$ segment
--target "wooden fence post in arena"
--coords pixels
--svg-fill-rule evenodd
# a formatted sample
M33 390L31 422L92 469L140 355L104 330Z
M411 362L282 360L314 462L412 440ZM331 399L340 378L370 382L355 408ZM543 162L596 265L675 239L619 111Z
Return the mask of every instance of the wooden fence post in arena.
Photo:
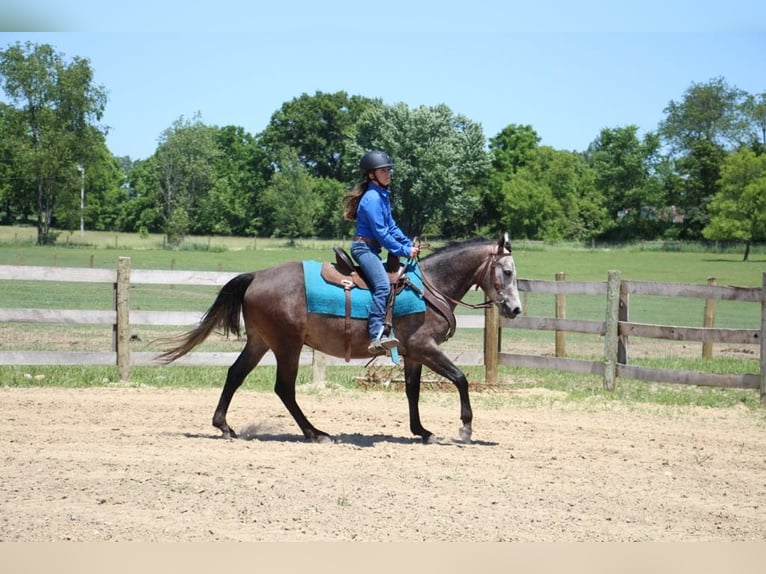
M706 299L704 311L703 326L706 328L713 328L715 321L715 311L716 299ZM704 341L702 344L702 357L705 359L711 359L713 352L713 344L709 341ZM711 287L716 285L716 277L709 277L707 282Z
M326 356L322 353L316 350L313 350L312 355L312 381L316 383L324 382L326 379Z
M555 332L555 357L566 357L566 344L565 331L557 330ZM565 295L561 293L557 293L555 297L555 319L566 319L566 299ZM565 272L557 272L555 276L555 281L565 281Z
M129 302L131 257L118 257L117 282L115 286L115 302L116 314L115 337L115 349L117 357L118 374L120 381L128 382L130 374L130 339Z
M627 286L625 282L620 281L618 317L618 321L626 323L629 321L629 300L630 298ZM628 336L622 333L618 330L617 364L628 365Z
M497 383L497 377L500 334L499 332L500 328L499 314L495 304L485 308L484 350L485 384L493 385Z
M620 291L621 275L620 271L612 270L608 272L607 293L607 299L605 329L604 364L604 390L614 390L617 369L619 318L619 295Z

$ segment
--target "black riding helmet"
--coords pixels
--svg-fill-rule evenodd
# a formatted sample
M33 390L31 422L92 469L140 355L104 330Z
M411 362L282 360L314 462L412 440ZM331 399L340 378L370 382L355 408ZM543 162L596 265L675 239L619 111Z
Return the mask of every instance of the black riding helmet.
M361 158L359 167L362 173L364 174L377 169L388 167L393 167L393 161L387 153L380 151L369 151Z

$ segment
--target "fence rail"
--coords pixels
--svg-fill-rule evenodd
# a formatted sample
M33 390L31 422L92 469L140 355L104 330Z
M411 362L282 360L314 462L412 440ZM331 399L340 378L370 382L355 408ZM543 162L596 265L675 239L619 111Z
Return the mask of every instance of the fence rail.
M484 328L484 350L480 353L460 353L452 358L460 365L484 365L486 382L497 383L497 367L501 365L558 370L603 376L605 389L613 389L617 377L657 382L759 389L762 402L766 403L766 272L761 287L744 287L645 282L621 280L619 271L610 271L606 282L576 282L521 279L518 286L522 293L538 293L556 295L559 310L566 295L585 295L605 297L605 321L525 316L512 320L501 319L495 309L488 309L485 315L457 315L458 328ZM113 350L108 352L66 351L0 351L0 364L13 365L63 364L68 365L117 365L121 380L128 380L131 366L157 365L154 352L130 352L130 325L176 326L196 324L201 313L181 311L143 311L130 308L129 289L131 285L177 285L222 286L237 273L131 269L131 258L119 257L117 270L20 266L0 266L0 280L8 280L106 283L114 285L114 309L108 311L18 308L0 308L0 322L84 324L113 325ZM756 374L724 374L643 367L628 364L630 337L709 343L734 343L760 345L760 372ZM629 321L630 294L761 303L761 329L733 329L646 324ZM557 357L500 352L503 329L520 329L556 332ZM597 335L604 337L604 356L598 360L566 358L559 348L565 341L557 336L566 332ZM230 365L239 354L230 352L194 352L176 361L180 365ZM315 375L326 364L346 364L342 359L324 356L308 349L301 355L301 365L315 365ZM274 357L269 352L261 364L274 364ZM366 360L352 360L350 364L363 365Z
M752 389L759 389L762 403L766 404L766 343L763 336L766 331L766 272L762 278L762 287L747 287L658 283L622 280L618 271L610 271L606 282L578 282L527 280L518 281L521 292L545 293L557 295L606 295L605 321L573 320L557 318L521 317L513 320L501 319L494 309L487 314L486 331L497 330L497 343L492 346L498 350L502 329L526 329L596 334L604 336L604 359L599 361L512 353L485 353L487 380L495 380L497 365L519 366L529 368L542 368L604 376L604 388L613 389L617 377L656 382ZM631 336L674 341L692 341L706 343L735 343L760 345L760 365L758 374L729 374L654 368L628 364L629 340ZM723 300L761 303L761 329L735 329L644 324L629 321L630 294L670 297L698 298L708 301Z

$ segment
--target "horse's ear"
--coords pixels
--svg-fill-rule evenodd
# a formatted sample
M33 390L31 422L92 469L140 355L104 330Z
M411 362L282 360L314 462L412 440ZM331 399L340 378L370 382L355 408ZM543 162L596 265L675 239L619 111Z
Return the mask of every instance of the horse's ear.
M508 233L506 231L500 238L498 245L498 252L502 254L505 250L510 253L512 250L511 244Z

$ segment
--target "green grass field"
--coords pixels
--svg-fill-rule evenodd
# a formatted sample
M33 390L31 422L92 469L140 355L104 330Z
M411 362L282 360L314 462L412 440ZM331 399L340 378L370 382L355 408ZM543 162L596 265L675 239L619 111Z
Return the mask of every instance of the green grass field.
M288 260L330 260L332 245L348 245L348 240L301 240L291 243L285 240L253 238L189 238L180 250L163 249L162 237L92 232L61 233L56 246L35 247L35 229L0 226L0 265L116 268L118 257L131 256L133 268L242 272L264 268ZM742 249L704 250L694 245L683 251L667 251L658 243L637 244L621 248L603 249L520 241L514 244L514 255L521 278L553 280L557 272L564 272L569 281L605 281L610 270L620 270L624 279L634 280L704 284L713 276L719 285L761 287L766 269L766 254L762 246L753 249L749 262L742 262ZM758 392L689 388L679 385L657 385L619 380L617 392L603 394L600 378L561 373L502 368L502 378L517 385L545 386L565 391L570 400L593 395L605 400L656 400L697 404L758 403ZM112 309L112 291L109 285L63 284L0 281L0 306L73 309ZM0 324L0 349L109 350L112 336L108 328L90 326ZM5 385L59 384L70 386L109 384L116 376L116 368L78 367L0 367L0 379ZM131 288L131 307L147 310L205 310L213 302L215 288L140 285ZM635 296L631 298L631 321L701 327L704 301ZM730 373L759 372L758 348L751 352L717 356L708 362L696 357L669 355L633 361L651 366ZM175 386L221 385L226 370L212 367L133 368L132 384ZM758 304L717 301L716 327L760 329ZM504 330L503 351L529 346L548 353L553 345L553 333ZM567 318L604 320L604 301L599 297L571 296L567 297ZM588 358L602 350L599 337L569 334L568 356ZM530 294L525 297L526 315L553 317L554 301L551 295ZM468 349L481 344L481 330L461 329L447 345ZM247 384L255 388L271 388L274 373L264 366L250 376ZM348 385L364 373L351 367L330 370L333 381ZM207 342L200 350L239 350L241 342L220 340ZM143 340L169 333L167 327L141 330ZM482 380L481 369L468 369L470 380ZM471 292L466 301L479 302L483 294ZM310 373L301 371L301 381L310 380Z

